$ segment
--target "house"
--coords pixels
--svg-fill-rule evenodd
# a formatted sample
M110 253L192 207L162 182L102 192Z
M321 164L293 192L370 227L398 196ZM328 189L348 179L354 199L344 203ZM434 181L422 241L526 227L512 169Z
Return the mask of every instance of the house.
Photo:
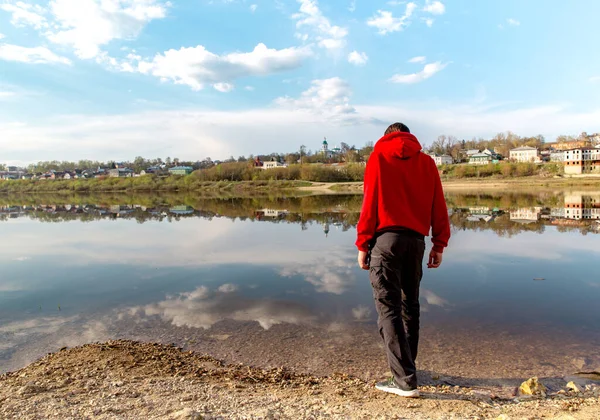
M539 150L537 148L528 146L523 146L510 150L510 159L517 162L540 162Z
M184 205L178 205L180 206L175 206L169 209L170 213L172 213L178 215L189 215L194 213L194 208L190 206Z
M92 178L96 175L95 171L89 169L85 169L87 170L82 171L80 177L81 178Z
M488 154L481 153L477 153L470 156L469 161L468 163L472 165L486 165L492 162L492 156Z
M284 164L277 161L267 161L269 162L264 162L262 168L263 169L267 170L268 169L280 168L284 168L288 166Z
M468 158L469 158L473 155L479 154L481 152L477 149L470 149L465 152L465 153Z
M428 154L435 162L437 166L449 164L453 164L454 162L452 157L448 155L444 154L445 155Z
M564 162L565 158L565 152L561 150L557 150L559 151L551 151L550 154L550 161L553 162Z
M112 169L108 170L108 175L111 177L121 178L122 177L132 177L134 173L135 172L131 169L127 168L115 168L117 169Z
M256 213L260 220L264 217L273 218L280 218L285 216L289 213L288 212L287 210L283 210L266 208L265 209L257 210Z
M530 208L521 208L510 211L510 220L514 222L523 223L531 223L539 221L541 216L541 207L534 207Z
M564 170L566 175L576 175L596 173L600 173L600 148L596 147L587 147L576 149L564 151Z
M192 173L193 172L193 168L188 166L178 166L170 168L168 170L171 175L188 175Z

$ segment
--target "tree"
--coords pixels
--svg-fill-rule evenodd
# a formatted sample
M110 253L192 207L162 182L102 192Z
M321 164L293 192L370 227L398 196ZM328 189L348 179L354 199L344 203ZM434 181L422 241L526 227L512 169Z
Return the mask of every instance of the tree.
M168 157L165 159L165 163L167 166L171 166L172 161L170 157Z
M0 164L0 171L6 171L6 165L4 164Z
M287 164L292 164L297 163L300 157L298 153L290 153L286 155L285 155L284 159Z
M578 136L570 135L559 135L556 139L557 142L559 143L563 143L575 141L578 139Z
M365 162L367 161L371 153L373 152L374 146L373 142L367 142L363 148L358 151L358 154L361 160Z
M303 157L306 153L306 147L305 145L301 145L300 148L300 163L302 166L303 162Z
M139 172L148 168L147 161L143 157L139 156L137 156L134 160L133 165L132 165L135 172Z

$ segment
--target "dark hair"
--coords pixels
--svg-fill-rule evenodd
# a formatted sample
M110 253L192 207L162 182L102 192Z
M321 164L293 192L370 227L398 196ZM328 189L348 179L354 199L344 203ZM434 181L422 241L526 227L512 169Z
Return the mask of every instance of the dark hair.
M409 129L406 125L402 123L396 122L388 127L386 131L385 130L385 135L387 135L394 132L401 132L410 133Z

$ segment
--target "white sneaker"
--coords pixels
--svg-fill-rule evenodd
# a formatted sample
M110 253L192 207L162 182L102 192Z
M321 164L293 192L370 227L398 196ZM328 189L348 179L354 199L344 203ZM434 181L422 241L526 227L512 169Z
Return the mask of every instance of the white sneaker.
M407 398L418 398L420 395L418 389L406 390L401 389L395 382L393 378L388 380L377 383L375 387L381 391L390 393Z

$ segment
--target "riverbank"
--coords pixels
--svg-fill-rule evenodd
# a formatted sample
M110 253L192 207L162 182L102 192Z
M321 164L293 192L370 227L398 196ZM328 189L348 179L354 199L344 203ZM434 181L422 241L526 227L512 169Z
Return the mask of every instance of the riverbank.
M507 189L562 188L600 188L600 178L595 177L567 178L524 177L522 178L504 179L484 178L462 179L443 179L442 182L445 190L467 190L482 189L491 190ZM363 188L363 182L318 183L314 182L310 185L298 187L298 190L321 194L348 193L361 193Z
M91 417L101 419L124 418L204 419L225 418L267 418L271 419L336 418L487 419L548 418L574 419L596 419L600 408L598 390L581 393L561 391L550 383L548 397L517 397L497 394L484 388L460 387L434 380L421 387L422 397L413 401L376 391L371 383L342 374L320 377L296 373L286 367L263 369L238 364L226 365L221 361L189 351L183 351L173 346L118 340L100 344L91 344L50 354L18 371L0 376L0 417L25 419L36 418L74 418Z
M135 179L118 179L68 181L64 180L54 181L10 181L0 182L0 194L6 195L25 194L80 194L101 193L105 194L140 193L158 193L162 194L177 193L193 194L199 196L227 196L231 197L274 196L292 196L304 194L362 194L363 182L323 182L272 180L268 181L216 181L188 182L189 177L173 177L162 180L141 183ZM554 178L532 176L512 179L480 178L448 179L442 180L445 189L464 190L484 189L489 190L493 189L578 188L600 188L600 177Z

